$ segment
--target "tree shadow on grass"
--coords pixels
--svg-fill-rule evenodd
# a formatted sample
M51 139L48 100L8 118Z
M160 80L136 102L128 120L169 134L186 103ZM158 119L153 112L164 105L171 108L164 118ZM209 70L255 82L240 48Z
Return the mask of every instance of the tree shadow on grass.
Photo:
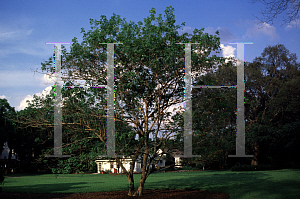
M155 179L155 175L152 181L150 174L150 179L147 179L145 185L144 189L175 189L198 190L205 190L226 193L230 194L230 198L299 198L300 192L299 188L300 186L300 180L296 180L296 178L290 180L286 178L279 179L272 176L264 172L235 172L229 173L207 172L209 175L202 174L198 175L194 171L195 175L188 174L182 173L177 173L178 179L174 178L166 181L167 175L166 178L160 177L159 182L159 186ZM294 174L300 176L300 172ZM170 175L169 178L173 178ZM283 171L277 171L280 172L285 172Z
M57 192L64 193L69 193L76 192L76 190L81 189L82 189L85 187L84 185L89 183L82 182L84 183L76 182L78 183L66 183L46 184L39 184L31 185L9 186L5 186L4 184L2 191L5 192L14 192L17 190L21 193L59 193ZM100 184L105 182L98 182ZM12 183L14 182L10 182L10 184Z

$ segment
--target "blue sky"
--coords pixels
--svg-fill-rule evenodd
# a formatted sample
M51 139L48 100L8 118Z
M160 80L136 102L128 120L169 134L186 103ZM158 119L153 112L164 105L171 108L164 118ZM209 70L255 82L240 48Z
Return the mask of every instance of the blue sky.
M228 42L253 42L253 45L246 45L245 50L245 60L250 61L259 56L267 45L271 45L282 44L293 53L300 54L299 45L300 28L293 27L296 23L294 21L292 26L281 25L283 17L281 15L275 20L273 24L257 25L255 16L261 17L260 10L264 8L264 4L258 3L252 4L250 0L246 1L235 0L227 1L220 0L204 1L187 1L166 0L162 1L152 0L145 1L121 0L114 0L106 1L102 0L78 1L79 0L25 1L8 1L0 0L0 98L6 98L10 104L17 110L23 110L26 106L25 100L31 100L34 94L40 95L52 86L54 82L49 82L44 74L34 73L33 71L42 67L40 63L48 59L53 54L53 45L46 45L45 42L71 42L74 37L78 38L79 43L82 41L82 34L80 33L82 26L86 31L90 30L89 18L99 20L101 15L106 15L108 19L115 13L129 22L130 20L135 22L142 21L150 15L149 11L152 7L156 9L156 16L160 14L164 15L164 10L170 5L175 9L174 13L176 21L176 25L186 22L183 32L192 33L194 28L200 29L205 27L205 32L213 34L219 29L223 52L223 56L236 55L236 45L228 45ZM66 45L68 51L70 45Z

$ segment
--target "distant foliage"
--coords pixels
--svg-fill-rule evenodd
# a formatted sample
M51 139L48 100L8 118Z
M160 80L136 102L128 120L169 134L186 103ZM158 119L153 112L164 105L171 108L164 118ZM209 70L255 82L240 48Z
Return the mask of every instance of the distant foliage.
M277 166L266 165L262 164L263 165L237 165L231 168L231 171L259 171L270 170L281 169Z
M81 173L96 173L97 171L97 166L95 162L94 161L90 161L89 164L86 164L87 160L85 160L81 162L78 161L78 158L74 157L73 157L66 160L59 160L59 163L56 168L52 168L52 173L55 174L62 174Z
M181 169L183 170L193 170L193 167L189 166L186 166Z

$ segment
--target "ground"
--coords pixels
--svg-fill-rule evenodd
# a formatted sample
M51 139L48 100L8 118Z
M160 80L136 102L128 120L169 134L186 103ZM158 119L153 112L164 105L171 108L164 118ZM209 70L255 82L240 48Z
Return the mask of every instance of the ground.
M191 199L195 198L204 199L228 199L230 198L229 194L225 193L221 193L208 191L192 190L187 190L178 189L174 190L143 190L143 197L133 197L127 196L128 190L122 191L103 192L85 193L76 193L66 194L54 193L46 194L48 193L43 194L39 193L34 194L34 193L0 193L0 198L3 199L41 199L39 198L46 199L97 199L133 199L138 198L147 199L151 199L155 198L160 199L186 199L184 198ZM175 172L186 172L186 169L181 171L172 171ZM125 175L123 174L109 174L112 175Z
M44 194L22 193L0 193L0 199L16 199L14 198L22 199L41 199L39 198L46 199L95 199L93 198L102 199L123 199L134 198L151 199L155 198L160 199L183 199L187 198L190 199L194 198L205 199L230 199L229 194L225 193L221 193L206 191L190 190L186 190L179 189L175 190L144 190L143 192L144 196L140 197L133 197L127 196L128 191L122 191L104 192L86 193L64 194L55 193L49 194Z

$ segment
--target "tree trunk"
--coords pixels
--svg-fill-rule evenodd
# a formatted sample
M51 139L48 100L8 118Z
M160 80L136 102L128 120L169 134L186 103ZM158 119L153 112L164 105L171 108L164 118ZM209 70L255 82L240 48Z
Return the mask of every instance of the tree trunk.
M142 196L143 195L143 191L144 185L146 178L146 172L142 172L142 177L141 175L140 183L138 189L134 194L134 196Z
M228 152L225 153L224 162L224 166L227 167L227 164Z
M139 186L137 190L135 192L134 190L134 186L132 186L133 188L129 190L129 191L128 195L131 196L142 196L143 194L144 183L145 183L148 173L148 172L150 168L147 168L147 160L149 155L149 151L151 150L147 149L146 150L146 151L143 157L142 163L143 161L142 171L142 175L141 177ZM133 179L133 174L132 177ZM151 163L151 160L150 161Z
M253 148L254 156L251 162L251 165L256 165L254 166L258 165L258 160L259 146L256 141L253 145Z
M128 179L129 185L129 189L128 196L133 196L134 192L134 180L133 175L129 174Z

